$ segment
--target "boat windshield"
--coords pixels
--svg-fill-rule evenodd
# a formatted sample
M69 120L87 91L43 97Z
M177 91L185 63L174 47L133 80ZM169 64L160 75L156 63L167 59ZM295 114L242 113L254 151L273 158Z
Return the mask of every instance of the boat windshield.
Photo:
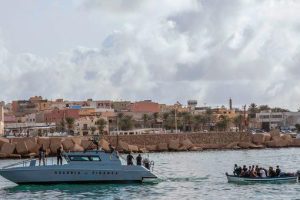
M100 157L98 156L85 156L75 155L71 155L67 157L70 159L68 160L73 161L101 161Z

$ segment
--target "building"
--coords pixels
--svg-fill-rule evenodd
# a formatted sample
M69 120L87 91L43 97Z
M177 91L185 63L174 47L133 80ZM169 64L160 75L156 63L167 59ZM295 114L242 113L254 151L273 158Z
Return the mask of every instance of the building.
M157 103L153 102L150 100L143 100L145 101L141 101L133 103L129 106L129 107L130 112L134 112L151 113L160 112L160 105Z
M106 124L103 130L104 132L104 134L108 134L109 130L109 124L108 119L107 117L99 116L88 116L84 117L81 117L75 120L74 131L80 135L82 136L91 135L95 135L99 134L99 130L96 124L99 119L104 119L106 122Z
M64 119L69 118L78 119L80 117L79 114L79 110L77 109L65 109L61 110L59 109L55 109L49 112L50 113L45 113L44 116L46 124L47 123L53 122L57 124L63 121Z
M128 111L129 109L129 107L131 103L130 101L114 101L112 104L112 108L117 112L121 112Z
M44 111L50 109L51 105L51 102L47 101L49 100L44 99L40 96L33 96L35 97L30 97L29 100L24 100L12 101L12 112L17 116L23 116L27 114L35 113L40 111Z
M4 110L3 105L0 105L0 135L4 135Z
M265 130L268 131L275 128L288 129L294 129L296 124L300 124L300 112L261 112L256 114L256 121L260 124L260 128Z

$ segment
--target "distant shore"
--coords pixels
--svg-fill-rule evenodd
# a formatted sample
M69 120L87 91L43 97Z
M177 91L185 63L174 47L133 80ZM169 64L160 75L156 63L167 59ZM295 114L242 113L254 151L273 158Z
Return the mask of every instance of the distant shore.
M295 147L300 147L300 139L292 138L292 136L287 134L281 134L278 132L274 131L270 133L265 133L253 134L241 132L220 132L198 133L157 134L110 136L104 135L98 143L104 151L109 151L109 143L120 152L124 153L131 152L138 153L154 152L199 151L213 149L213 150L238 149L257 149L272 148ZM5 138L0 138L0 158L4 159L11 158L23 158L36 157L41 146L46 150L47 155L51 156L56 154L58 147L62 146L65 151L81 151L95 149L96 145L90 140L93 137L75 137L47 137Z

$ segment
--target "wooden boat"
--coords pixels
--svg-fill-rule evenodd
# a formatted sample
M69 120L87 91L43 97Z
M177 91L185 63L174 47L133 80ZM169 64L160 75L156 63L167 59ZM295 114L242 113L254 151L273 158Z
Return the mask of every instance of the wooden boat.
M237 183L285 183L290 182L288 183L294 182L294 183L298 182L298 176L297 174L289 176L270 177L261 178L261 177L254 178L246 177L241 177L234 175L229 175L227 172L226 175L228 182Z

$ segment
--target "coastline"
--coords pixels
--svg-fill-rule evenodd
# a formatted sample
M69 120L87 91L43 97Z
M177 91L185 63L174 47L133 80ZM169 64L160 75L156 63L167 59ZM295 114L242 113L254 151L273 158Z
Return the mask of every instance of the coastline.
M270 133L265 133L253 134L241 132L220 132L198 133L157 134L110 136L104 135L98 143L104 151L109 151L109 144L116 148L119 152L124 153L132 152L135 153L158 152L200 151L211 150L233 150L254 149L277 148L300 147L300 139L292 138L291 135L281 133L274 131ZM81 151L95 149L96 147L91 140L92 137L83 137L76 136L72 137L40 137L18 138L0 138L0 159L14 159L34 157L38 156L38 150L42 145L46 150L47 155L51 156L56 155L56 151L59 146L63 147L64 151Z

